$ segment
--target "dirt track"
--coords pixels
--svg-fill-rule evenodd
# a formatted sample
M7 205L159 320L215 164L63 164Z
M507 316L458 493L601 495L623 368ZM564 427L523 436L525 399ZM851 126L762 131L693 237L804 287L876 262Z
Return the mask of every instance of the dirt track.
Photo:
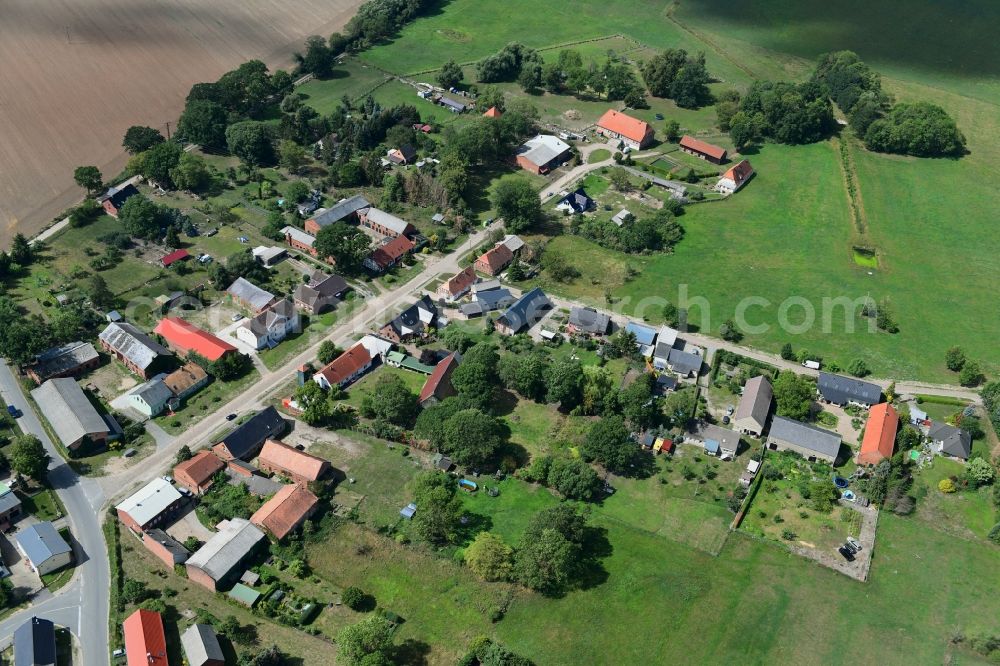
M118 0L5 0L0 6L0 247L18 230L32 236L83 194L72 182L72 169L81 164L97 164L107 176L115 175L127 160L120 146L123 131L134 123L162 128L165 122L175 123L188 90L194 82L211 80L247 59L260 58L273 67L287 66L293 53L311 33L327 36L344 25L362 0Z

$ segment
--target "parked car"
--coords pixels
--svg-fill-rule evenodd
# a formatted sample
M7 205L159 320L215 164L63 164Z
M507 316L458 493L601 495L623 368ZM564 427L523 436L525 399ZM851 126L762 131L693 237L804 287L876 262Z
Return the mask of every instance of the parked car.
M842 557L849 562L853 562L855 558L852 552L845 547L841 546L838 550Z
M172 484L173 483L173 479L170 475L165 475L161 477L161 478L168 483Z
M134 456L137 452L138 451L134 448L129 448L123 452L123 457L129 458L130 457Z
M7 405L7 412L12 418L16 419L23 415L21 411L12 405Z
M243 319L245 317L241 314L239 313L235 313L237 314L232 315L231 320L233 322L237 322Z
M845 542L842 547L848 550L853 555L857 553L858 551L851 543L847 542Z
M236 419L237 418L237 414L233 413L226 415L226 420L228 421L232 421Z
M863 548L860 542L856 540L856 539L852 537L848 537L846 541L854 548L855 552L860 552Z

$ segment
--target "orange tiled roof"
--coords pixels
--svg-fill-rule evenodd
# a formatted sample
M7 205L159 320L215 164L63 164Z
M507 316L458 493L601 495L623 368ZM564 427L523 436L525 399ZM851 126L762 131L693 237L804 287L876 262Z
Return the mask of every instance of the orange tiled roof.
M891 457L893 453L895 437L898 425L898 414L890 403L880 403L871 408L864 435L858 459L859 464L877 464L883 459Z
M478 260L484 262L495 272L500 270L513 260L513 253L505 244L499 244L482 255Z
M358 343L343 353L326 366L321 369L318 374L322 375L331 385L338 385L343 381L371 362L372 358L368 351L362 344Z
M598 126L637 142L642 142L645 138L650 129L648 123L613 109L609 109L597 122Z
M179 317L166 317L157 324L154 332L162 336L169 344L185 353L193 351L211 361L216 361L227 352L236 351L236 347L207 332Z
M168 666L164 628L161 616L158 612L143 609L139 609L123 621L124 638L127 660L127 666Z
M308 490L296 484L290 484L283 487L256 512L250 517L250 522L271 532L276 538L280 539L285 537L307 518L310 513L318 503L318 498Z
M201 486L209 480L226 465L215 454L208 450L203 450L198 452L191 458L176 465L174 469L174 476L177 477L183 472L192 479L197 485Z
M684 135L679 143L680 146L709 156L719 160L725 159L726 153L725 149L687 135Z
M262 467L265 462L299 476L314 481L321 477L329 465L328 461L301 451L275 440L267 440L264 445L258 457Z

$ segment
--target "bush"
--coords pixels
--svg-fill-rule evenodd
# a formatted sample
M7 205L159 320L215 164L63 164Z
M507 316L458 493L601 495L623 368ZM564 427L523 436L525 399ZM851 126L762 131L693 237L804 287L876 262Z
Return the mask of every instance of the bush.
M938 483L938 487L941 492L946 493L954 493L957 489L953 481L949 478L945 478Z
M345 589L341 595L342 602L353 610L358 611L363 605L365 598L365 594L359 587L352 586Z

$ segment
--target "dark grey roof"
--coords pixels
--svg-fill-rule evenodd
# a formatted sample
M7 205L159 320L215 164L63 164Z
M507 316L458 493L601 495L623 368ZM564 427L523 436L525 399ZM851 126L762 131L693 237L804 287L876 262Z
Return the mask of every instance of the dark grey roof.
M674 348L669 351L668 360L668 364L674 371L685 375L692 372L698 374L702 366L704 360L702 356Z
M311 219L320 227L325 227L335 223L355 213L360 209L372 206L365 197L361 195L355 195L336 204Z
M654 358L658 360L661 359L668 360L673 349L673 347L665 342L657 342L657 343L654 349Z
M110 188L105 194L98 198L98 202L110 201L116 209L120 209L127 199L133 196L141 194L135 186L131 183L126 183L115 187Z
M968 432L960 428L941 422L932 422L927 435L932 441L941 443L943 453L960 458L967 459L971 454L971 437Z
M155 406L164 404L173 397L173 393L161 379L152 379L131 391L130 395L141 398L144 402L151 406Z
M773 397L773 389L768 379L762 375L749 379L744 386L744 391L734 415L734 421L749 418L762 426L766 422Z
M284 432L286 425L285 421L272 405L262 410L221 440L232 455L237 458L251 457L266 439L274 437Z
M35 567L58 555L71 552L71 548L57 531L51 522L40 522L22 529L15 537L21 549Z
M36 357L33 369L36 374L43 379L73 371L77 368L98 358L98 353L92 344L80 341L76 341L48 349Z
M186 561L191 553L179 542L161 529L155 528L146 530L146 534L145 538L150 538L159 543L165 549L172 554L176 563L182 563Z
M131 324L124 322L115 322L108 325L98 337L135 365L144 370L150 366L159 355L172 355L172 353L149 336Z
M677 387L678 383L677 379L671 375L663 374L659 374L656 380L656 383L658 390L663 391L673 390Z
M871 405L877 404L881 399L882 389L877 385L859 379L823 372L819 372L818 388L824 399L837 404L844 404L850 402L857 402L862 404Z
M257 544L266 539L264 533L246 519L232 518L197 551L187 561L187 565L201 569L215 581L225 579L229 574Z
M22 504L16 494L12 491L9 490L0 496L0 515L5 514Z
M589 333L604 335L607 332L610 321L610 317L591 308L572 307L569 316L569 324Z
M536 287L525 293L507 309L498 321L517 332L539 319L543 313L553 306L541 288Z
M430 296L424 295L421 299L409 307L388 323L396 333L402 336L411 335L422 332L426 327L434 325L438 312Z
M56 645L54 625L50 620L33 616L15 630L13 635L14 657L13 666L54 666L56 662Z
M477 292L475 296L475 300L483 311L494 311L511 304L515 300L508 289L502 288L489 290Z
M560 204L567 204L576 212L585 212L594 206L594 201L588 196L583 188L580 188L566 196L560 201Z
M220 646L216 633L211 625L203 624L194 624L181 634L181 641L188 666L201 666L212 659L221 662L225 662L225 657Z
M791 443L802 448L813 451L827 457L836 458L839 452L842 437L836 433L808 424L783 417L777 416L772 421L769 433L769 439L776 439Z

